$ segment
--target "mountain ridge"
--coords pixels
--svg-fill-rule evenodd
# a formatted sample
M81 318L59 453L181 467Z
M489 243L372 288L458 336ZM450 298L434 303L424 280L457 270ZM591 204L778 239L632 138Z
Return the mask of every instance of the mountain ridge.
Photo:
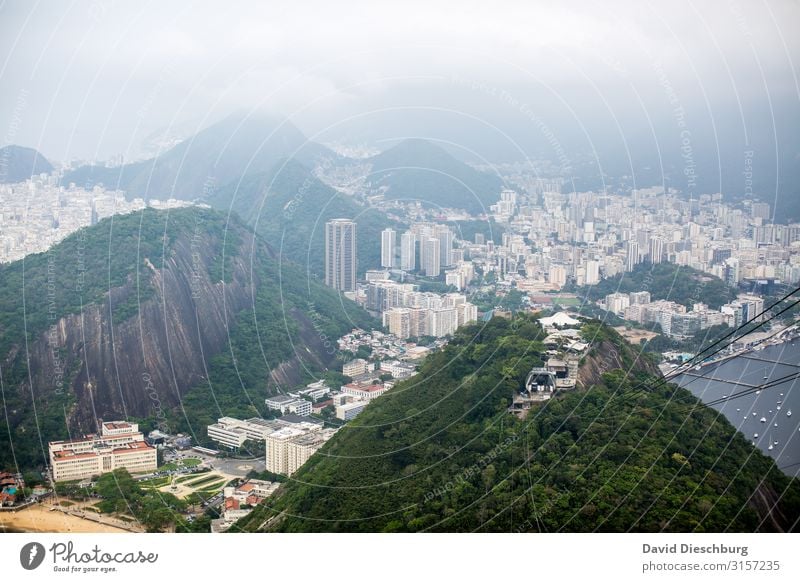
M125 190L127 198L173 198L185 200L200 200L206 198L218 187L246 175L268 170L279 159L289 157L311 163L320 156L334 156L326 147L308 140L296 126L285 120L235 113L202 130L155 158L112 168L97 166L83 166L65 174L62 180L63 184L73 183L86 187L101 183L108 188Z
M16 183L23 182L35 175L42 173L49 173L53 171L53 166L41 153L34 149L17 145L9 145L4 147L0 148L0 183Z
M498 200L503 181L496 176L481 172L458 160L439 145L425 139L414 138L404 140L392 147L363 161L372 165L370 180L373 187L385 189L385 198L412 201L417 200L428 206L463 208L477 214L488 213L490 205Z

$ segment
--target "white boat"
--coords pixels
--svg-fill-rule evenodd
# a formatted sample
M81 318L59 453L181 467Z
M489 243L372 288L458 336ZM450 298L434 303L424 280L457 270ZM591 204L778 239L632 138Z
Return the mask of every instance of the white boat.
M770 377L768 375L764 375L763 378L765 380L766 380Z
M773 446L771 442L768 447L768 450L773 450L774 447Z
M754 433L753 437L756 438L760 437L759 436L758 433Z
M740 412L740 408L738 408L737 407L736 412Z
M786 415L787 417L791 417L792 413L791 409L787 411Z
M754 412L753 411L752 416L756 416L756 413Z
M781 406L777 406L776 408L777 410L781 410Z
M761 390L756 390L755 394L757 395L760 394Z
M765 417L761 417L760 420L761 423L766 423L767 419Z

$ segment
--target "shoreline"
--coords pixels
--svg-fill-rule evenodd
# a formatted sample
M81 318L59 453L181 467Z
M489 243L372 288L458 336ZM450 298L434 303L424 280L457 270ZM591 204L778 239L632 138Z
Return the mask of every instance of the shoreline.
M52 505L37 505L14 511L8 511L0 512L0 533L131 533L130 531L107 523L101 523L64 512L57 509L51 510Z

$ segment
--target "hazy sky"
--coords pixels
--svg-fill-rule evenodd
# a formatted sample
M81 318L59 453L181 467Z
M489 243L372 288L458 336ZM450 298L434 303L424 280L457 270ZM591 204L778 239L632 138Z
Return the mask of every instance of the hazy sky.
M329 2L227 2L57 2L6 1L0 4L0 140L35 147L52 159L107 157L115 153L136 156L148 138L165 130L186 135L241 107L289 117L310 136L321 141L377 141L412 135L431 135L474 150L477 142L499 144L494 153L542 149L557 157L564 144L580 142L590 150L600 144L626 143L644 135L669 131L671 139L681 135L681 108L694 135L728 139L783 143L781 129L797 130L800 4L796 1L581 1L558 7L549 2Z

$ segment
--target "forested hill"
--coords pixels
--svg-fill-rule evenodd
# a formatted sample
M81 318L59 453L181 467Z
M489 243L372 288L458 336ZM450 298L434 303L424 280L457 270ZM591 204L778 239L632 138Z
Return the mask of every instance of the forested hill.
M693 303L703 302L715 309L735 298L737 293L717 277L686 266L679 266L669 263L637 265L633 271L605 279L594 285L581 287L577 291L579 297L595 301L600 299L611 293L628 293L638 291L649 291L652 300L669 300L690 308Z
M334 364L335 353L329 343L356 326L368 328L376 323L362 308L306 276L305 270L287 261L279 261L274 250L240 221L217 211L195 207L165 211L148 210L110 218L74 233L47 251L0 267L0 377L6 414L0 418L0 470L40 467L46 462L46 442L96 430L98 418L139 420L146 431L158 424L168 431L190 432L196 441L206 439L206 425L223 415L261 415L265 397L282 388L294 387Z
M505 411L514 392L520 389L529 369L543 361L542 331L531 315L521 314L510 320L497 318L460 329L445 350L428 357L418 375L401 383L377 400L329 441L270 501L237 524L244 531L460 531L510 532L605 531L767 531L791 529L800 514L800 489L768 458L748 443L721 415L698 402L688 392L669 385L642 391L634 390L652 379L650 365L636 360L638 354L612 330L594 322L584 329L585 338L594 340L586 359L606 370L590 387L549 400L521 421Z
M100 166L83 166L65 174L61 182L66 185L72 182L87 188L100 183L108 188L124 190L129 198L175 198L189 200L202 199L218 187L246 175L266 171L281 159L290 158L312 163L316 158L334 155L327 148L308 140L297 127L287 120L235 113L188 138L155 158L111 168Z
M22 182L40 173L49 173L53 171L53 167L47 159L35 149L12 145L0 147L0 183L13 183Z
M357 222L357 253L359 274L381 266L380 232L387 227L397 226L382 211L358 204L350 196L340 193L318 180L309 168L295 160L284 160L265 172L245 176L221 188L207 202L214 207L227 212L234 211L251 225L278 253L281 257L308 268L310 273L324 278L324 238L325 222L335 218L350 218Z
M436 144L422 139L407 139L366 161L371 164L370 181L374 187L386 188L385 198L409 201L417 200L426 205L437 207L463 208L475 214L489 213L489 206L497 202L503 185L501 179L496 175L481 172L458 160Z

